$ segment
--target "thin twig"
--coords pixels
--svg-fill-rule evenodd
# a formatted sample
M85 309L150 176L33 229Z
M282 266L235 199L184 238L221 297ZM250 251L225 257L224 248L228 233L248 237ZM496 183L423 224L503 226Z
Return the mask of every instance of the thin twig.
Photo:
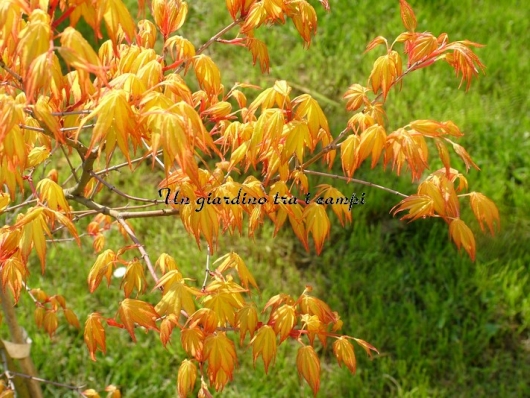
M31 293L31 290L27 284L23 281L22 280L22 284L25 289L27 292L29 296L30 296L34 303L38 303L38 301L35 296Z
M404 194L398 191L379 185L366 181L333 174L328 173L309 170L301 170L304 174L316 175L331 178L343 180L349 182L356 183L376 188L407 198L409 195Z
M1 58L0 61L0 66L16 79L20 84L23 84L23 80L22 77L8 67L7 67L5 63Z
M244 19L237 19L231 23L217 33L213 36L206 42L196 51L196 55L200 54L204 51L218 39L224 34L239 24ZM175 71L175 73L179 73L184 69L187 64L188 63L182 63Z
M74 237L70 238L52 239L47 239L46 241L47 243L66 242L76 241L78 239ZM78 235L78 238L85 237L83 236L88 236L88 234L84 233L80 235Z
M65 116L74 115L85 114L89 114L93 111L91 110L78 110L76 111L57 112L52 112L51 115L54 116Z
M37 199L33 199L31 200L27 200L24 202L7 208L2 212L5 213L6 213L17 209L34 203L38 201Z
M118 223L120 223L124 229L131 238L136 245L137 245L138 249L142 255L142 257L146 263L147 267L153 278L156 284L158 282L158 278L155 271L148 254L143 245L136 236L135 234L123 218L119 215L116 219Z
M210 247L208 243L207 246L207 254L205 272L205 276L202 287L202 291L204 292L205 290L207 281L210 274L210 270L209 266L210 262Z
M76 173L76 169L73 166L68 155L64 146L62 144L60 147L68 163L73 175L75 180L76 180L76 183L79 183L79 180Z
M148 156L144 156L134 159L129 162L124 162L120 164L95 172L98 175L105 174L111 171L114 171L129 165L129 164L133 164L141 161L146 159L151 156L152 156L151 152ZM162 150L158 150L156 154L157 156L161 154L162 154Z
M13 381L13 377L10 372L8 367L7 360L5 353L5 349L1 349L1 353L4 369L4 374L5 374L8 381L9 388L13 391L16 391L16 389Z
M66 388L75 391L79 391L86 387L84 386L78 386L68 385L63 383L55 382L50 380L44 379L38 377L32 376L26 374L13 371L9 371L9 373L14 375L17 376L40 382L57 386Z
M161 169L165 171L165 166L163 162L158 159L157 155L155 155L154 158L157 164ZM152 149L143 138L141 139L144 146L148 151L148 152L152 152Z
M155 204L153 205L162 204L166 202L163 200L154 199L150 199L138 197L133 196L125 193L116 188L115 186L109 183L100 177L95 173L91 171L91 175L104 185L109 189L119 195L125 198L136 201Z

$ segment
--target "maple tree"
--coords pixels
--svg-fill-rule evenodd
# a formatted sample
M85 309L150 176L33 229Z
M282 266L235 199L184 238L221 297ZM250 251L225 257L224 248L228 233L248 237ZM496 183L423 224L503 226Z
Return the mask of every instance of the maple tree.
M109 282L116 267L127 267L121 285L124 297L116 314L91 313L84 323L84 339L93 361L98 351L106 352L106 327L124 328L134 341L138 326L159 333L162 345L178 339L189 356L178 369L178 395L185 396L199 386L199 397L210 397L209 388L219 391L231 380L238 360L232 335L239 335L239 343L251 345L254 363L261 357L267 373L280 344L293 339L300 344L296 360L299 374L317 395L320 379L320 361L313 347L333 341L332 350L339 364L356 373L355 341L369 354L377 349L362 339L341 334L341 317L307 288L296 298L282 292L270 298L260 312L249 293L259 287L243 258L233 252L223 254L210 266L210 257L219 249L218 236L222 233L242 233L245 223L250 237L269 218L278 232L287 222L308 251L311 237L317 253L322 251L331 227L328 207L343 225L351 221L351 199L329 184L319 185L317 195L310 195L308 176L316 175L379 188L404 197L390 212L408 212L401 219L440 218L447 222L450 238L474 260L476 248L473 232L461 218L460 202L467 200L483 231L486 225L492 235L499 226L499 215L494 203L479 192L464 193L468 188L467 178L452 166L449 148L463 161L466 169L478 167L465 149L453 140L464 135L452 121L415 120L390 132L384 110L390 90L399 88L407 74L442 60L448 63L467 87L484 67L472 49L481 45L467 40L450 42L447 34L417 33L415 13L405 0L398 2L405 30L391 43L379 35L367 45L366 52L383 45L385 52L375 62L367 84L352 83L343 96L352 115L343 131L333 135L319 103L307 93L293 97L288 82L278 81L248 102L244 90L260 88L247 83L237 83L227 90L221 82L221 70L204 51L214 43L246 47L264 72L270 67L266 44L253 35L262 25L283 24L290 18L308 48L317 29L316 9L306 0L225 0L233 21L198 48L176 33L186 21L189 6L182 0L151 0L149 16L135 22L122 1L6 0L0 1L0 185L0 210L12 218L0 230L0 270L3 290L10 289L16 303L24 290L33 298L35 322L51 336L57 331L60 311L72 327L82 326L63 296L26 286L30 256L34 251L45 273L47 237L52 240L57 232L66 230L81 245L77 221L93 216L86 229L97 257L87 277L89 292L94 292L105 278ZM203 286L196 286L183 275L171 253L161 253L154 263L128 220L149 217L175 217L207 252ZM133 196L106 181L115 170L134 168L145 159L164 170L165 178L158 183L157 199ZM407 169L417 186L417 193L406 195L353 176L369 157L371 168L390 166L397 175ZM104 24L108 37L95 51L75 27L82 17L100 40ZM122 248L106 248L105 232L116 227L127 241ZM433 144L444 167L424 176L429 167L429 141ZM108 190L124 204L111 207L97 200ZM158 304L140 300L148 287L160 292ZM343 174L314 170L320 163L331 170L338 154ZM183 76L194 76L199 89L193 90ZM110 386L108 391L115 396L120 392ZM69 26L61 30L59 26L67 20ZM235 31L234 39L222 38ZM329 11L327 0L319 1ZM54 163L58 169L45 170Z

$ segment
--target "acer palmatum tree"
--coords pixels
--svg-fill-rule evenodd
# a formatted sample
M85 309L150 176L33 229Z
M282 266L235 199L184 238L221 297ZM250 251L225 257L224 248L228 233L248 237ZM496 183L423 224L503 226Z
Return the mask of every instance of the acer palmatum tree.
M296 298L280 292L258 309L249 293L259 287L243 259L234 252L224 253L216 242L220 233L242 233L244 222L250 235L268 218L275 226L275 233L288 224L308 251L310 238L319 254L330 231L329 211L334 212L342 224L351 222L351 205L353 201L330 184L318 186L317 194L311 195L308 176L317 175L383 189L404 197L391 211L408 213L401 219L440 218L447 223L451 239L475 259L475 237L460 215L460 204L469 204L482 228L494 233L499 224L498 210L490 200L478 192L465 193L469 184L451 160L453 152L463 160L466 169L478 167L457 140L463 134L452 121L416 120L391 131L384 117L388 91L399 88L406 75L437 62L447 62L467 87L484 67L471 48L481 46L468 40L451 42L447 34L416 33L416 18L408 2L400 0L401 18L406 30L391 43L381 35L369 43L366 50L383 49L383 54L376 60L366 84L352 83L343 97L352 116L343 131L333 133L318 102L306 93L295 97L286 81L278 81L249 103L244 91L258 87L239 82L228 89L221 84L221 70L204 51L214 43L246 47L265 73L270 64L265 43L253 36L256 28L291 20L308 47L317 28L316 12L310 2L277 0L226 0L226 5L233 21L198 48L177 33L187 18L188 3L178 0L152 0L148 17L135 23L122 1L44 1L2 0L0 4L0 185L0 207L7 221L0 231L0 256L2 287L11 291L16 303L24 290L33 298L36 323L52 336L56 330L60 311L74 328L81 325L65 297L25 285L30 254L35 251L45 272L47 240L66 230L80 246L91 238L97 258L87 277L91 293L120 266L127 267L121 286L124 298L116 315L97 307L84 323L85 341L93 361L98 350L106 352L105 329L111 326L125 329L135 340L135 328L140 326L160 334L161 344L167 345L175 328L180 329L180 342L189 356L178 369L178 395L187 396L200 380L199 396L209 396L209 387L219 391L232 379L237 358L233 336L251 346L254 362L261 356L267 372L281 343L295 339L300 345L296 359L298 371L316 394L319 389L320 363L313 346L330 342L338 363L355 373L354 341L369 353L377 350L364 340L341 334L342 320L326 303L311 295L309 286ZM186 229L208 252L203 285L195 286L180 270L168 247L168 253L148 253L135 233L132 218L169 217L180 219ZM166 177L159 184L158 198L134 196L106 180L116 170L134 170L138 163L146 160L163 169ZM415 183L421 180L416 193L407 195L353 176L369 158L371 167L388 166L398 175L407 170ZM82 17L101 40L103 24L109 36L95 51L75 27ZM105 247L105 231L116 227L134 243L118 247ZM444 167L429 174L429 147L435 147ZM147 302L141 298L148 287L159 292L158 302ZM91 217L82 241L76 221ZM321 171L340 161L344 174ZM193 75L200 89L190 89L183 75ZM210 256L217 251L222 255L210 266ZM110 191L115 205L102 202ZM70 23L64 30L58 28L64 20ZM319 1L329 11L326 0Z

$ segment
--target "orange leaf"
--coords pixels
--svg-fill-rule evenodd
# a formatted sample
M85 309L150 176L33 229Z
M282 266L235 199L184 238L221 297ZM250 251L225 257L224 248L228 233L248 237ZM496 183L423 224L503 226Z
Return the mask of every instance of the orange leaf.
M340 367L344 363L351 373L355 375L356 369L356 360L354 352L354 347L343 335L333 343L333 351L336 358Z
M366 46L365 53L372 50L373 49L377 46L381 44L385 44L388 50L388 43L386 39L382 36L378 36L374 39Z
M476 217L480 224L482 231L484 231L483 220L489 228L491 234L494 235L495 228L494 223L497 228L500 228L500 221L499 214L498 210L493 201L492 201L482 194L477 192L470 192L470 201L471 207Z
M76 328L80 329L80 324L78 319L74 312L70 309L68 308L64 308L63 311L66 319L68 323Z
M144 273L144 268L142 264L137 260L129 262L125 274L122 280L121 286L124 290L125 297L127 298L132 294L133 289L137 289L137 294L141 293L145 290L146 284Z
M220 92L221 88L221 78L220 71L211 58L203 54L193 57L193 63L194 67L196 76L200 86L208 95L212 96L216 95Z
M237 362L237 358L234 343L228 338L224 332L220 332L215 335L210 335L206 337L204 344L204 356L208 363L208 372L210 381L215 381L217 391L221 390L229 379L232 379L235 366ZM221 378L217 377L219 372L221 372Z
M292 330L296 323L296 312L294 306L290 305L283 305L280 307L271 314L271 320L272 321L268 322L273 324L274 331L280 335L280 344L287 338Z
M84 337L85 342L89 350L91 359L95 361L95 354L98 348L104 353L106 352L105 335L105 331L101 323L101 315L97 313L93 313L89 315L85 324Z
M454 151L461 157L464 162L466 166L466 171L469 171L470 168L473 167L478 170L480 170L480 169L472 160L470 156L464 147L460 146L460 145L448 140L453 146Z
M401 60L398 53L394 51L390 51L388 54L380 57L375 61L374 66L368 80L372 81L371 82L373 92L377 94L380 88L382 88L383 96L386 99L388 92L398 76L401 75Z
M120 319L124 326L131 336L134 342L136 342L135 334L134 333L135 323L148 329L153 329L158 331L155 320L160 317L151 304L142 301L131 299L125 299L120 304L118 311Z
M324 206L313 202L304 209L303 215L307 230L308 233L311 232L315 245L316 250L318 255L322 250L324 240L328 237L331 225Z
M45 331L49 334L50 338L52 337L56 330L58 326L58 321L56 312L52 311L47 311L44 317L43 323L43 327Z
M268 368L271 361L275 359L277 348L276 335L272 327L268 325L265 325L260 328L249 344L252 345L253 353L253 360L255 365L257 358L261 355L264 362L265 372L268 373Z
M190 328L188 329L183 329L181 332L181 343L183 348L188 354L192 356L199 361L202 362L204 359L203 353L204 341L205 336L201 329L197 328Z
M474 236L472 232L469 228L461 219L457 218L452 221L449 227L449 232L451 237L459 249L463 246L473 262L475 259L476 246Z
M108 249L99 255L91 269L88 276L88 283L91 294L98 287L104 277L106 277L109 286L112 275L113 265L117 258L115 253L112 250Z
M299 348L296 361L299 374L306 380L312 389L315 397L317 395L320 385L320 362L312 346L304 346Z
M228 268L235 268L241 281L241 284L247 289L249 288L249 284L253 286L259 290L256 282L254 278L239 255L233 252L228 254L217 259L214 264L221 263L217 268L217 272L221 273L225 272Z
M193 391L197 376L197 369L195 364L189 360L185 359L181 364L178 371L177 382L177 387L179 398L185 398L189 393Z
M401 18L405 27L408 31L412 32L416 29L417 23L415 15L410 5L404 0L400 0L400 6Z
M409 210L409 214L402 217L401 220L410 219L411 221L415 221L419 218L430 217L434 215L434 199L430 196L423 194L417 195L411 195L403 200L397 205L392 208L389 212L394 212L394 216L398 213L402 211Z
M160 339L164 347L166 346L170 339L172 332L174 328L178 322L178 317L174 314L170 314L161 321L160 330Z
M236 317L236 324L239 328L240 338L240 344L242 345L247 332L248 332L251 338L253 337L257 327L258 323L258 316L256 307L253 303L246 305L237 312Z
M195 312L195 303L192 295L197 296L201 294L198 290L188 287L178 271L172 270L165 274L159 281L156 287L164 286L164 292L162 298L155 308L156 312L161 315L165 315L174 314L180 317L181 310L184 309L188 315Z
M371 357L372 354L371 351L374 351L379 354L379 351L373 346L369 343L365 341L360 339L354 338L355 341L360 345L361 345L366 352L369 357Z

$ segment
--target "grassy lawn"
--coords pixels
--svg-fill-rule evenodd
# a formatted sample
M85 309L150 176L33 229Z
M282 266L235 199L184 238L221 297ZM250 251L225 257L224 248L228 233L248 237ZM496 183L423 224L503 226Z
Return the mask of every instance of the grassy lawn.
M366 206L353 209L354 224L343 229L335 218L331 237L321 256L306 252L287 230L274 239L269 224L254 239L226 236L221 240L219 256L233 249L246 261L262 289L261 305L272 295L284 292L299 295L307 284L314 286L314 294L329 303L344 321L344 333L368 340L382 353L370 360L357 348L358 371L355 376L337 365L329 346L323 349L321 397L374 397L383 396L468 397L472 396L513 397L530 396L530 133L529 74L530 5L522 1L449 0L443 1L410 1L418 17L418 31L428 30L436 35L446 32L451 40L467 39L487 45L476 51L488 69L466 94L448 64L435 65L405 77L402 92L390 92L386 108L390 130L416 119L453 120L466 135L461 141L482 170L469 172L470 191L477 190L496 201L501 213L502 231L493 238L483 235L467 209L463 216L477 233L477 260L473 263L450 243L445 223L424 219L407 225L387 213L400 198L379 190L337 182L330 182L343 193L366 192ZM298 93L311 93L323 107L335 136L343 129L349 116L340 97L351 83L366 84L374 60L383 53L381 48L363 55L365 45L378 34L393 40L402 30L398 1L330 0L332 12L328 14L313 0L319 19L318 34L307 51L292 25L259 28L256 35L267 43L271 59L270 75L262 75L246 49L216 43L207 52L221 68L225 86L244 81L268 87L277 79L287 80ZM53 339L36 329L32 316L33 302L24 295L19 304L20 321L33 339L32 355L41 377L69 384L86 384L101 391L108 383L122 386L125 397L167 397L175 395L177 367L184 356L176 330L172 344L164 350L155 334L138 332L136 345L124 331L107 328L108 353L91 362L81 334L62 323ZM87 237L88 250L68 243L50 246L46 275L41 277L37 258L28 285L64 295L83 323L89 313L97 311L113 317L122 298L117 278L108 290L104 283L90 296L85 278L95 259ZM311 389L299 380L295 368L296 345L282 344L275 363L266 377L261 360L253 370L251 352L242 347L234 379L219 396L234 397L311 397ZM175 257L185 276L201 279L206 255L173 219L135 220L131 222L153 258L165 250ZM198 46L231 21L222 0L191 3L189 19L181 34ZM355 176L406 193L416 192L408 174L401 176L364 166ZM113 183L144 194L151 188L154 199L160 174L143 165L132 182L115 173ZM124 239L116 231L108 235L107 248L121 247ZM65 390L49 385L44 392L47 397L67 397ZM454 166L464 171L464 165L452 156ZM2 325L2 336L8 336L6 325ZM313 186L326 180L313 179ZM433 170L442 166L433 161Z

